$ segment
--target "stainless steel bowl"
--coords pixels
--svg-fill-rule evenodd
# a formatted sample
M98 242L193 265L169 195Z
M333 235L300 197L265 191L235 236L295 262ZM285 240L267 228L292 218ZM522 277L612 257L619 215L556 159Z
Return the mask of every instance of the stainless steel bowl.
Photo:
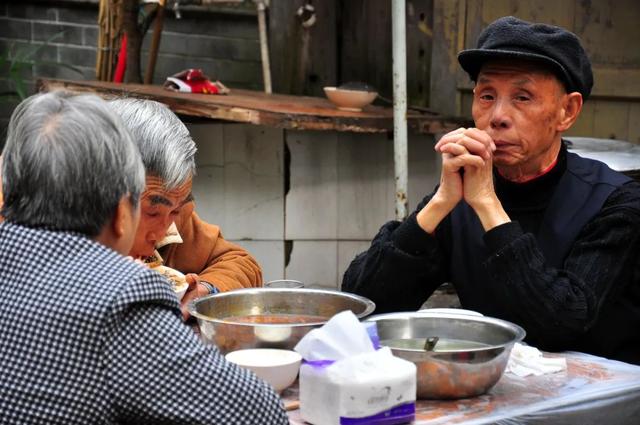
M504 371L513 345L524 338L525 332L521 327L506 321L488 317L468 316L456 314L411 312L412 313L394 313L374 316L366 320L376 322L381 344L390 347L395 355L415 363L417 367L417 394L419 399L457 399L480 395L485 393L498 382ZM427 339L437 337L438 341L433 348L429 349Z
M319 289L251 288L215 294L192 301L188 307L191 315L197 318L202 337L207 341L213 343L224 353L247 348L275 348L292 349L303 336L314 328L320 327L334 315L342 311L350 310L359 318L363 318L374 312L375 304L366 298L343 292ZM261 315L318 316L317 320L307 323L268 324L264 323L241 323L236 318Z

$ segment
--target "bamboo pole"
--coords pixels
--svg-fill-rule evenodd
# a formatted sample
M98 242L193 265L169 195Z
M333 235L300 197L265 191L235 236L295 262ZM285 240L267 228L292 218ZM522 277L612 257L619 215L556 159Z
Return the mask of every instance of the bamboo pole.
M99 80L103 80L103 72L106 48L107 48L105 41L105 24L107 11L107 7L106 0L100 0L99 5L98 24L99 32L96 63L95 69L96 79Z

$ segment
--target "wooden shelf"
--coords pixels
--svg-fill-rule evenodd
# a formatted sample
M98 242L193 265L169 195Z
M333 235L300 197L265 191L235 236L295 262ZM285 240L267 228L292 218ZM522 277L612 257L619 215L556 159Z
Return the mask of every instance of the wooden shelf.
M328 130L352 132L376 133L393 131L393 109L375 106L368 106L361 112L350 112L338 110L327 99L323 98L270 94L256 91L232 89L229 95L210 95L173 92L154 85L127 84L93 81L79 81L44 79L38 81L39 90L44 91L63 89L79 92L91 92L106 98L120 97L124 96L151 99L168 105L175 113L188 116L243 123L249 123L287 129L308 130ZM470 124L467 119L458 117L446 117L435 113L410 111L408 115L408 125L411 131L424 134L435 134L449 131Z

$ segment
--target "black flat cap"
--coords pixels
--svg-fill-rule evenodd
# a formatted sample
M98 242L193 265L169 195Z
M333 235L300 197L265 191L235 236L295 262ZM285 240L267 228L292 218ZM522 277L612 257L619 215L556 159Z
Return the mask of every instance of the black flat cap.
M469 74L472 80L476 81L481 67L487 60L500 59L523 59L537 61L547 65L564 84L568 92L580 92L585 101L589 96L593 85L593 79L591 63L577 36L564 28L545 24L527 22L511 16L498 19L485 28L479 36L476 49L463 50L458 55L458 60L463 69Z

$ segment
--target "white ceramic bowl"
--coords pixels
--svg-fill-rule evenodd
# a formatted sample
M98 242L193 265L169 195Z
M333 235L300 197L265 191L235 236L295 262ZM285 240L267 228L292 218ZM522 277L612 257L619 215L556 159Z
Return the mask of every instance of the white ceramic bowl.
M174 289L176 295L178 299L178 301L181 301L189 286L190 285L186 282L183 283L175 286Z
M267 382L278 392L280 392L291 385L295 380L297 376L302 358L297 352L291 350L260 348L254 349L245 349L231 352L226 355L227 361L252 371L259 377Z
M338 109L348 111L361 111L363 107L373 102L377 96L377 92L371 91L342 89L334 87L324 87L325 93L329 100L336 105Z

